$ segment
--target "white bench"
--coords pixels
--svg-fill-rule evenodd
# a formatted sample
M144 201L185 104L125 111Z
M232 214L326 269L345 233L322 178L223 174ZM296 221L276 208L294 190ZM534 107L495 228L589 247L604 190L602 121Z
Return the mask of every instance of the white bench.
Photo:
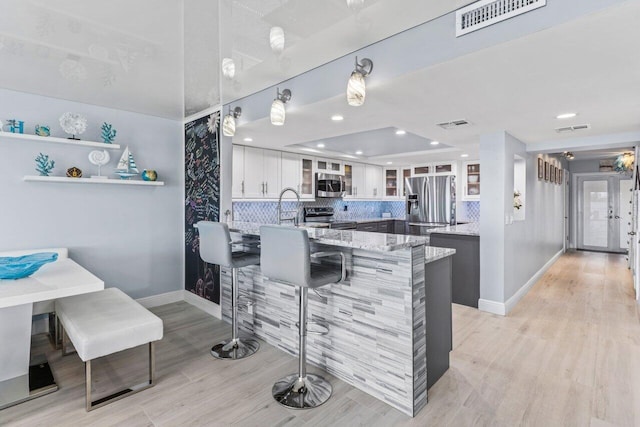
M86 400L86 410L88 411L153 386L155 379L155 367L154 342L163 338L163 321L117 288L109 288L102 291L84 294L56 300L56 312L62 327L63 355L67 355L66 346L68 336L80 358L85 362ZM117 392L95 401L91 401L91 360L127 349L133 348L149 343L149 378L147 382Z

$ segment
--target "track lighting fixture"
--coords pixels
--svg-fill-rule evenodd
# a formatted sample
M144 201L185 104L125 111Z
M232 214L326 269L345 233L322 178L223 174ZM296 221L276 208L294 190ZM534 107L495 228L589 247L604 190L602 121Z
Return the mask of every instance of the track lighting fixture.
M285 104L287 102L291 99L291 91L288 89L284 89L281 93L277 87L277 95L271 106L270 117L272 125L280 126L284 125L286 115Z
M371 73L373 68L373 62L367 58L363 58L361 62L359 62L356 56L355 65L355 70L352 72L348 82L347 91L347 101L350 106L360 106L364 104L366 93L365 77Z
M241 117L242 110L240 107L236 107L232 110L230 105L228 114L224 116L222 128L223 130L223 135L226 136L231 137L235 135L236 127L236 118Z

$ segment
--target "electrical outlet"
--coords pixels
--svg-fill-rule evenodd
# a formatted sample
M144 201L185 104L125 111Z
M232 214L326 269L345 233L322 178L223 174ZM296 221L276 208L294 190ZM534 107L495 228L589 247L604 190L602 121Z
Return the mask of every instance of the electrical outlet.
M343 211L346 211L344 212L348 211L348 205L344 205L343 207Z

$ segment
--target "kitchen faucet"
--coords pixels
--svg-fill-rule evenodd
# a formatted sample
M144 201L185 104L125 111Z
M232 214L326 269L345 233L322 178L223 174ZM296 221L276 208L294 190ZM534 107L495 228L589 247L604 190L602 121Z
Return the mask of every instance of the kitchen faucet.
M292 221L296 227L298 224L300 197L299 193L294 189L290 187L285 187L280 193L278 201L277 212L277 224L280 225L284 219L284 221ZM287 191L291 191L295 194L297 199L296 206L296 210L292 210L284 211L282 209L282 197ZM290 218L282 218L282 213L294 213L295 211L295 216Z

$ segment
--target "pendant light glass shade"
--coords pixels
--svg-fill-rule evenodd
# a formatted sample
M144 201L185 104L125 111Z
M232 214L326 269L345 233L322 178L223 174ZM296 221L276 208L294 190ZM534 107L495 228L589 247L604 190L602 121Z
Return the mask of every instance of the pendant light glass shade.
M349 79L347 89L347 101L350 106L360 106L364 104L366 95L366 89L365 80L363 74L357 71L353 71Z
M222 61L222 72L224 77L230 80L234 78L235 74L235 64L232 58L223 58Z
M279 99L275 99L272 104L270 114L271 123L276 126L280 126L284 125L286 114L284 103Z
M270 44L271 48L274 53L280 53L284 50L285 42L285 37L283 28L278 26L273 26L270 31Z
M231 137L235 135L236 127L236 122L234 117L230 114L229 114L224 117L222 129L223 129L223 135L226 136Z

